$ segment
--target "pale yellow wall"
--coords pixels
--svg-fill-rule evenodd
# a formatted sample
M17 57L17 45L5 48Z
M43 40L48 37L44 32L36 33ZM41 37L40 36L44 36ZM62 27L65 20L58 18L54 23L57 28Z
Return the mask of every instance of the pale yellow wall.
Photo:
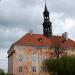
M8 61L9 59L9 65L8 63L9 67L9 73L12 73L12 70L13 72L13 74L18 75L48 75L48 73L44 72L41 71L42 61L43 61L42 58L43 55L45 59L51 58L54 56L49 54L52 53L50 54L55 53L54 50L50 50L50 48L46 47L41 47L29 46L25 46L15 45L14 47L15 53L10 57L9 57ZM61 54L61 56L66 54L70 55L74 54L75 56L75 50L69 51L68 49L67 51L63 51ZM21 73L19 73L18 68L20 65L23 66L23 72ZM36 68L37 72L33 73L32 70L32 66L36 66ZM34 63L32 61L32 56L33 54L36 59ZM19 58L20 55L23 56L23 59L20 63ZM10 54L10 53L11 52L7 53ZM11 62L11 66L10 64ZM27 69L26 67L27 65ZM12 69L13 66L13 70Z
M71 50L67 50L67 55L70 56L74 55L75 57L75 49L69 49Z
M35 75L35 73L36 73L36 75L37 75L42 73L40 73L40 69L39 69L41 65L40 64L42 63L40 59L40 55L41 55L40 50L42 51L45 57L45 52L49 50L46 48L46 49L43 48L43 49L42 48L41 49L37 47L32 47L32 46L16 46L14 48L16 50L16 53L14 54L14 66L13 67L14 67L14 74L19 74L19 72L17 73L15 72L15 68L17 64L18 66L21 65L24 66L26 64L28 67L29 68L29 71L31 75ZM32 64L32 55L34 55L36 57L36 61L34 62L34 64ZM38 71L34 73L32 73L32 66L36 66L36 70ZM23 56L23 61L22 62L19 62L19 55L22 55ZM24 73L21 73L21 75ZM33 50L34 50L34 53ZM29 64L31 64L29 65ZM47 50L46 49L47 49ZM29 64L28 63L29 63ZM28 65L27 65L28 64Z
M14 49L14 47L11 47L8 52L8 74L13 74L13 54L12 53Z
M9 57L8 60L8 72L9 74L13 74L13 55Z

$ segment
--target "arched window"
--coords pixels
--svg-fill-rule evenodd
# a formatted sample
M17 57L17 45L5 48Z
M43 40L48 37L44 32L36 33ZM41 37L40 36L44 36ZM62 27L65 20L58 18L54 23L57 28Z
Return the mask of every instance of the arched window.
M45 18L46 20L46 17Z

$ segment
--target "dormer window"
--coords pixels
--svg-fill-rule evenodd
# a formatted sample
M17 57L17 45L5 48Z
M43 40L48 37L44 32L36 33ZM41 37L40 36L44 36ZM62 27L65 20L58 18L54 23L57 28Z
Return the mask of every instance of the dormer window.
M41 42L42 40L42 38L39 38L38 41Z

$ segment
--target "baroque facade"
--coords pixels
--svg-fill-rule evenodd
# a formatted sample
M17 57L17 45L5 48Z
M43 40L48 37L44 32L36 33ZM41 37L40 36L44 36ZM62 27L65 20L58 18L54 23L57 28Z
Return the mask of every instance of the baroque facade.
M49 16L49 12L45 3L45 9L43 15L44 15L43 30L43 34L38 34L28 33L20 39L13 44L12 45L8 51L8 74L11 75L50 75L47 72L47 67L42 65L43 61L44 60L50 58L56 58L57 52L56 53L56 48L55 48L56 46L60 48L59 55L59 57L69 55L75 55L75 42L67 37L67 33L66 32L60 36L54 35L52 33L52 23L50 21Z

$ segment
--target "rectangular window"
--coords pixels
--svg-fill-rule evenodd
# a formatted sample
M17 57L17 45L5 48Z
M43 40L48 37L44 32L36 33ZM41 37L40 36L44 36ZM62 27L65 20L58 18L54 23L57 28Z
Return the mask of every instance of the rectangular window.
M22 72L22 66L19 66L19 72Z
M32 71L35 72L36 72L36 66L32 66Z
M21 54L19 57L19 61L22 61L23 60L23 56Z
M47 66L43 66L42 69L43 72L47 72Z

